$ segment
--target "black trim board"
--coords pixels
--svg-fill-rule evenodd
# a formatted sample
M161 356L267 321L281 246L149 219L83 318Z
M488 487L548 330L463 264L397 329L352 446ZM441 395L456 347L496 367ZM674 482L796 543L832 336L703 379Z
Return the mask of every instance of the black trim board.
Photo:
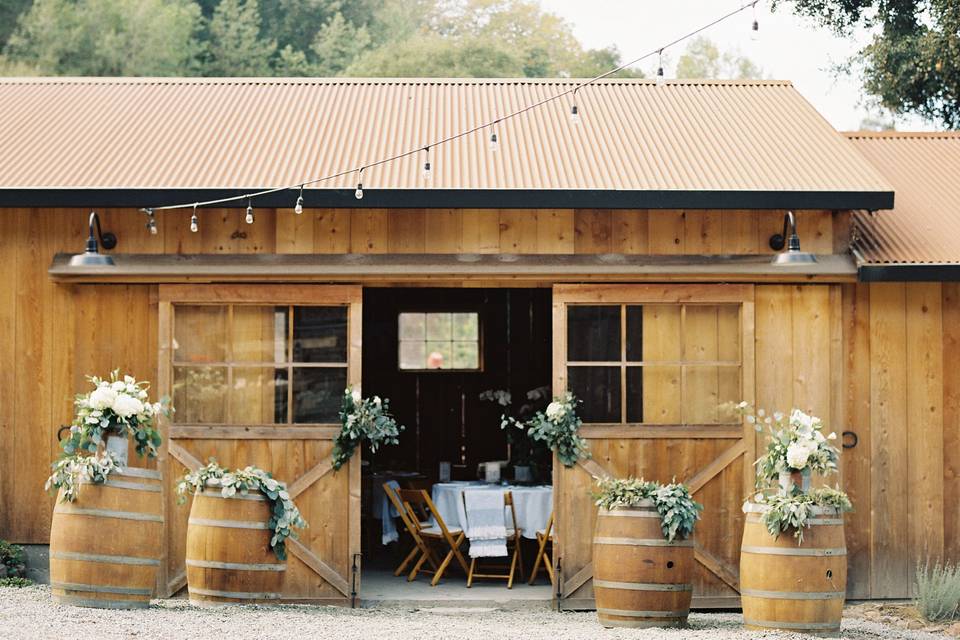
M960 282L960 263L944 264L863 264L858 266L858 280L862 282Z
M360 201L355 198L353 189L306 189L304 193L305 207L340 208L523 208L690 209L827 209L841 210L862 209L873 210L893 208L895 194L891 191L725 191L544 189L540 190L466 189L378 189L371 184ZM238 196L264 188L253 187L244 189L0 189L0 207L38 208L45 207L155 207ZM291 208L296 198L295 189L265 195L254 199L254 207ZM218 207L246 207L246 200L238 200Z

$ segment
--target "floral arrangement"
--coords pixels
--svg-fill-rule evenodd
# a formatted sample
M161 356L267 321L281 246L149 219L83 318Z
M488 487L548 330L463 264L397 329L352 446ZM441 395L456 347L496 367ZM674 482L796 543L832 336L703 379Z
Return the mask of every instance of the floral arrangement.
M500 428L506 432L506 438L510 448L510 459L513 464L519 466L530 466L536 476L540 468L549 465L550 451L543 441L535 440L529 435L527 423L538 409L543 409L550 400L550 386L540 386L526 392L526 400L515 409L510 391L501 389L489 389L478 395L481 401L494 402L502 408L503 412L500 417Z
M333 468L338 471L352 456L357 446L364 440L368 441L371 451L375 452L383 444L398 444L399 433L404 430L389 412L389 400L375 396L363 399L359 391L346 388L340 412L341 430L334 441L333 460Z
M766 495L760 492L754 498L756 503L768 507L761 516L761 521L773 537L777 538L781 533L792 529L798 544L802 543L804 530L807 527L815 507L835 509L840 513L852 511L852 504L847 495L838 488L820 487L806 493L788 495L780 494Z
M233 471L220 466L213 458L207 465L193 472L187 473L177 484L178 503L183 505L188 494L193 495L211 489L218 489L223 497L230 497L238 493L245 495L252 491L258 491L268 499L271 507L271 516L267 524L273 532L270 545L279 560L286 560L285 540L289 537L296 537L293 528L303 528L307 525L288 492L285 484L273 478L270 473L253 466Z
M62 452L60 458L52 465L53 471L45 485L46 490L64 488L62 501L75 501L78 495L78 479L82 478L91 483L104 483L110 473L122 470L122 460L112 451L99 451L109 437L133 438L137 455L156 458L161 441L160 433L155 427L155 419L161 415L169 415L172 411L166 398L153 404L148 401L148 383L140 382L128 375L121 376L115 369L107 380L94 376L87 378L94 387L90 392L76 395L74 402L76 413L69 436L61 442Z
M820 419L795 408L788 416L777 411L770 415L762 409L754 410L747 402L741 402L736 407L749 423L753 424L757 432L762 432L766 426L769 436L766 453L756 461L758 488L765 482L779 481L782 475L797 472L807 476L812 472L828 475L837 471L839 450L830 443L838 438L834 432L824 435L824 425Z
M655 482L632 478L609 478L597 480L597 490L593 495L596 505L607 510L617 507L638 507L646 500L652 501L660 516L662 533L669 542L678 537L686 538L691 535L703 509L703 505L693 500L688 487L679 483L662 484Z
M545 442L557 455L560 461L567 467L573 467L578 460L590 457L587 441L577 433L582 422L576 413L576 407L579 401L572 393L568 392L562 397L554 398L544 411L538 411L528 422L528 434L532 439Z

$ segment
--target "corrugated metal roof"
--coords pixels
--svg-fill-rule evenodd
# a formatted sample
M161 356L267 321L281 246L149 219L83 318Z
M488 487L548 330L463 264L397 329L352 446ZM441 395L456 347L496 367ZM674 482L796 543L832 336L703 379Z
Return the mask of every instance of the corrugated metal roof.
M861 262L867 264L960 264L960 133L857 132L846 134L860 152L893 184L896 194L895 210L854 213L855 234L854 248Z
M377 160L469 128L576 86L577 80L342 79L0 78L0 189L254 189L292 184ZM583 122L577 127L569 122L570 99L564 98L496 126L501 151L488 151L489 129L431 150L434 178L428 183L421 177L422 155L366 170L363 184L372 189L530 190L747 191L777 193L869 194L892 200L890 184L856 153L787 81L674 81L660 87L646 80L605 80L580 90L577 99ZM357 179L351 175L323 184L323 188L353 189Z

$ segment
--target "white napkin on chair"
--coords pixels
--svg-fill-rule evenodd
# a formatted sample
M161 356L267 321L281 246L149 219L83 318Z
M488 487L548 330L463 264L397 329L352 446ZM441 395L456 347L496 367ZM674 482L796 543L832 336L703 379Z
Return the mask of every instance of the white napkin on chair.
M382 544L386 545L399 539L399 535L394 518L400 517L399 513L390 501L381 485L380 492L380 502L374 501L373 514L375 518L379 516L382 521ZM399 483L395 480L388 480L387 484L396 492L400 489Z
M470 543L469 555L474 558L483 557L503 557L508 555L506 543L507 530L505 524L504 496L501 491L483 489L479 490L467 490L463 492L467 522L466 533Z

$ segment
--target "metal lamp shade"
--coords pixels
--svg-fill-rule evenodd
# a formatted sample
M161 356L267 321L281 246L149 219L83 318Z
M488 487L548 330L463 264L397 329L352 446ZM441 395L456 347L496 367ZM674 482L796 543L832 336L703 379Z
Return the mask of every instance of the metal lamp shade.
M83 266L87 267L100 266L114 266L115 264L111 256L101 254L97 252L87 252L72 256L69 262L69 266Z
M797 266L803 266L817 263L816 257L810 253L797 250L790 250L776 254L771 263L776 266L786 267Z

